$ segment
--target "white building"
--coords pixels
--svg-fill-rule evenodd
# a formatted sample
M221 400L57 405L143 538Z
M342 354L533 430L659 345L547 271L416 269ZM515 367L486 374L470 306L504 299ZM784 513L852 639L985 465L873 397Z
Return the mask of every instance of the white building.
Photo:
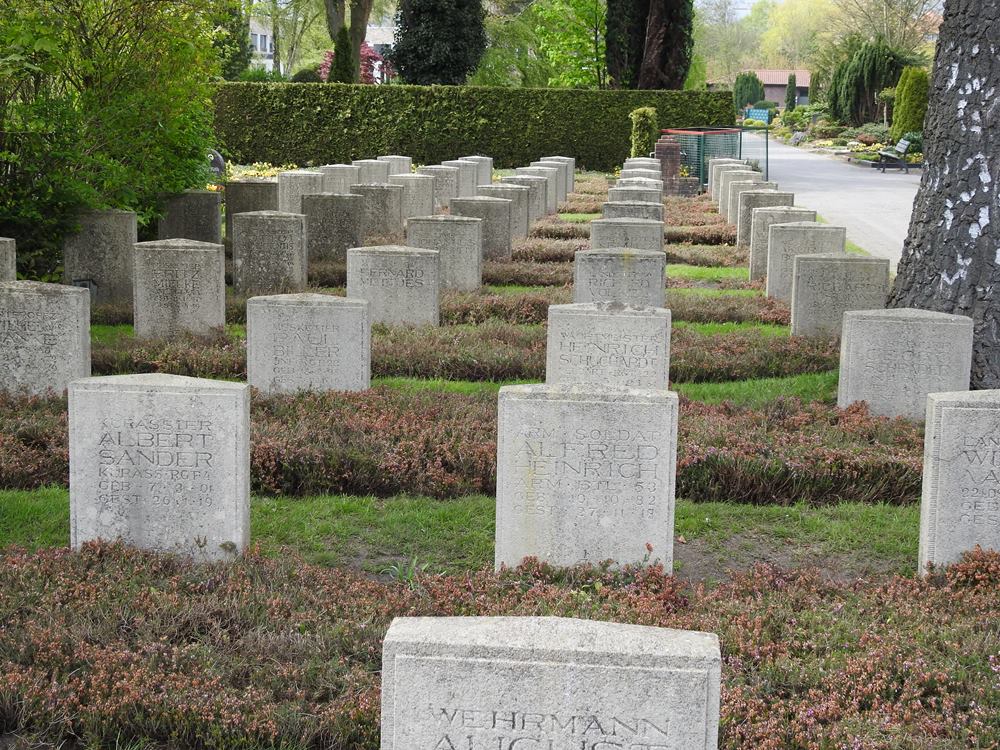
M253 55L250 67L263 68L269 71L273 70L274 45L273 36L271 29L270 20L251 16L250 23L250 36Z

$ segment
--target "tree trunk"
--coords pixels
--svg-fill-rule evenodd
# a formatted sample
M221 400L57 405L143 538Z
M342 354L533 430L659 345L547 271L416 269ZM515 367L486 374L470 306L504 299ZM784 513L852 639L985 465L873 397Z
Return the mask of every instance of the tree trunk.
M890 307L913 307L969 316L973 319L975 336L972 369L972 388L1000 388L1000 187L1000 0L947 0L937 49L928 113L924 128L925 166L897 276L888 303Z
M360 57L362 44L365 40L368 21L373 7L373 0L351 0L350 27L350 33L357 76L357 80L361 80L360 73Z
M271 0L270 9L272 41L274 47L272 60L273 70L279 73L281 72L281 64L280 35L279 29L281 20L278 0Z
M324 0L324 4L326 23L328 31L331 41L335 41L338 32L345 23L345 0Z
M647 20L644 52L639 71L637 89L679 89L683 87L691 61L693 21L692 0L650 0Z

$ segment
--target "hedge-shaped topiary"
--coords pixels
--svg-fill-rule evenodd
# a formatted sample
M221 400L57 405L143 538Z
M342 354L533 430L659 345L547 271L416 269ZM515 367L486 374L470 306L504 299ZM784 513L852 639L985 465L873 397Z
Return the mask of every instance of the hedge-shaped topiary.
M928 106L929 90L929 74L924 68L909 67L904 70L896 91L895 107L890 135L891 141L896 142L909 132L922 132L925 117Z
M646 157L652 153L659 133L657 122L657 110L652 107L642 107L630 112L631 129L631 144L630 157Z
M222 83L215 93L215 126L220 148L230 160L240 163L264 162L301 165L335 163L390 153L410 154L416 163L429 164L471 153L490 154L498 168L521 166L546 154L573 156L580 167L609 171L630 155L630 111L647 105L657 110L660 127L730 126L734 123L730 92L643 90L514 89L508 88L344 85L334 84L299 86L284 84Z

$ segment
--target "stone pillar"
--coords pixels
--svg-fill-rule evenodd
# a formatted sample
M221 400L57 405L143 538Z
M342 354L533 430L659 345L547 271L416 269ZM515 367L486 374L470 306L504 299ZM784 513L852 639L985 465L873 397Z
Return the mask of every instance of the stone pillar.
M567 168L565 164L539 161L534 161L529 163L529 167L546 168L553 168L557 170L556 175L556 188L558 199L560 204L566 201L568 194L568 187Z
M615 302L638 306L665 307L666 267L666 254L662 251L633 250L617 248L604 250L594 249L576 251L574 262L573 302L577 303L600 302Z
M351 192L364 197L364 215L363 224L365 241L376 238L401 240L404 228L402 211L403 191L402 185L384 184L364 184L351 186Z
M133 315L136 338L171 338L184 333L206 335L222 329L225 324L225 297L224 250L221 244L197 242L179 239L136 243L134 258L134 302Z
M62 394L71 380L91 376L90 323L90 293L83 288L29 281L0 282L0 341L3 355L0 359L0 392L33 395L51 392Z
M787 302L791 301L793 258L798 255L846 252L846 228L813 222L793 222L785 224L772 224L769 229L768 254L766 282L766 295Z
M750 179L752 180L731 181L728 187L728 205L725 216L728 223L733 225L737 225L739 217L739 207L740 195L744 192L752 190L757 191L772 190L777 191L778 187L777 183Z
M302 215L270 211L240 213L234 216L233 259L234 290L244 296L263 294L275 294L303 290L307 284L306 218Z
M277 178L278 184L278 210L287 213L302 213L302 195L324 193L324 173L317 171L295 170L280 173Z
M16 243L15 239L11 238L0 237L0 282L15 281L17 276L16 267Z
M528 198L528 216L529 226L539 219L545 216L547 211L547 197L548 181L545 177L528 175L514 175L501 177L500 184L520 185L529 189Z
M985 550L1000 550L1000 502L996 482L996 446L1000 444L1000 390L982 390L969 392L930 393L927 400L918 563L918 572L926 574L929 563L939 568L960 561L962 554L979 546Z
M476 187L478 180L479 165L475 162L461 159L442 161L441 166L447 166L459 169L458 188L458 197L473 197L476 193Z
M680 176L681 157L681 148L679 143L673 136L661 135L654 147L655 158L660 162L661 178L665 183Z
M751 239L752 227L752 211L758 208L775 207L785 207L794 205L794 193L765 189L744 191L739 193L739 203L737 213L737 245L743 247L749 247Z
M493 158L488 156L478 156L468 156L460 157L460 160L467 161L471 161L477 163L477 178L476 183L477 187L481 185L488 185L493 183Z
M249 178L226 182L224 192L225 214L225 239L227 244L232 242L233 234L232 217L239 213L262 211L278 211L278 181L273 178Z
M611 219L633 218L660 222L664 222L664 203L633 201L605 202L602 207L602 218Z
M360 391L370 388L371 326L368 301L322 294L303 293L254 297L247 301L247 352L248 384L268 394L307 391Z
M430 175L405 173L392 175L389 177L390 184L398 185L403 187L402 201L402 212L404 220L417 216L430 216L434 214L434 177Z
M362 246L364 239L365 199L362 195L321 193L303 197L302 204L305 218L307 258L309 262L322 261L345 261L348 248Z
M230 560L239 555L249 543L249 386L239 383L163 374L143 374L92 378L74 381L69 387L70 512L71 544L74 550L93 540L119 541L143 549L183 555L198 561Z
M359 167L359 184L380 184L387 183L391 172L391 163L384 161L380 161L376 159L353 160L351 165Z
M80 229L74 234L66 237L63 244L64 273L63 283L89 289L92 304L114 304L132 306L132 262L135 244L137 240L137 216L133 211L103 210L85 212L79 216Z
M671 311L658 307L638 307L615 302L579 304L553 305L548 308L546 375L546 384L587 385L602 387L622 387L667 390L669 378L669 353L671 330ZM617 342L614 351L609 351L608 342Z
M522 167L515 170L516 175L540 176L547 178L546 199L546 214L554 214L558 213L559 195L557 182L559 172L558 168L552 166L550 167Z
M657 561L672 570L678 394L665 390L608 388L589 385L517 385L501 387L499 398L497 469L495 565L513 567L530 555L558 567L611 559L621 565ZM593 470L593 454L586 456L587 440L607 448L601 460L604 476L616 477L610 487L594 480L583 493L580 483L588 466Z
M347 255L347 297L355 299L363 299L369 302L372 323L383 323L389 325L439 325L440 307L440 287L439 256L437 251L403 246L374 246L349 249Z
M322 193L350 194L350 186L354 184L361 184L361 168L354 165L337 164L323 166L318 169L324 176Z
M434 196L435 210L439 211L448 207L451 199L459 196L458 188L460 172L459 168L437 165L418 168L417 173L431 175L434 179Z
M850 310L872 310L884 308L889 290L890 262L886 259L840 253L797 255L793 259L791 302L791 336L821 336L840 337L844 313Z
M628 218L624 219L598 219L590 222L590 243L592 249L629 248L658 251L662 252L664 243L664 226L662 222Z
M483 230L483 219L453 215L414 217L406 222L406 246L438 251L439 257L441 288L463 291L476 291L482 286Z
M767 256L770 225L798 222L816 222L816 212L808 209L788 206L784 207L756 208L752 210L750 242L749 281L764 279L767 273Z
M530 188L524 186L511 184L491 184L476 186L479 196L511 200L511 240L526 238L529 228L529 198Z
M429 748L536 750L612 750L616 748L706 750L717 749L720 706L721 659L718 637L709 633L553 617L407 617L394 619L384 641L382 667L381 750ZM596 529L596 524L581 517L579 527Z
M719 176L719 182L717 194L713 196L717 204L720 213L725 219L728 208L729 198L729 186L732 182L739 181L752 181L763 182L763 177L761 173L750 169L748 166L742 169L724 170Z
M162 240L171 239L185 239L203 242L222 243L221 206L221 196L219 192L208 190L188 190L181 194L168 198L164 206L163 215L158 222L158 238Z
M921 420L925 415L928 393L968 391L971 372L973 321L969 317L907 308L885 310L849 311L844 314L841 343L838 406L844 408L858 401L867 401L870 412L876 415Z
M658 189L645 188L637 186L626 186L622 187L613 187L608 190L608 202L637 202L658 203L662 205L663 197L662 192Z
M387 162L390 166L389 172L389 176L405 174L410 174L412 170L412 160L410 156L392 155L377 156L377 161Z
M511 228L512 201L500 198L480 197L452 199L450 208L452 215L478 218L482 220L482 243L484 260L504 261L512 259Z

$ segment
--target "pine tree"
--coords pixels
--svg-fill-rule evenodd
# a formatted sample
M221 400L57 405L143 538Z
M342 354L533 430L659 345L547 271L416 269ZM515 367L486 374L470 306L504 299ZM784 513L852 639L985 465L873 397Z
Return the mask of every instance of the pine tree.
M907 133L922 131L928 105L929 89L929 77L927 71L921 68L908 67L903 71L903 75L897 87L894 114L890 136L893 141L901 140Z
M796 75L793 73L789 75L786 90L785 103L786 107L786 111L791 112L796 108L797 102L797 88Z
M484 11L480 0L402 0L397 11L396 22L395 43L388 57L405 83L422 85L443 84L460 85L465 83L470 73L474 71L485 51Z
M333 66L328 79L330 82L349 83L357 83L357 69L354 62L354 56L348 27L343 25L337 35Z
M738 111L743 109L748 105L763 100L765 96L765 90L762 82L754 72L745 72L739 74L735 81L733 89L734 102L735 106Z

